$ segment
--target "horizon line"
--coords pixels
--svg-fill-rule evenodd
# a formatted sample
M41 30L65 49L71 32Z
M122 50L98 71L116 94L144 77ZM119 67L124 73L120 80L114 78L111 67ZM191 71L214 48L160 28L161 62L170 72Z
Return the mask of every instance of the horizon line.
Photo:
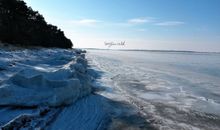
M220 54L220 51L201 51L187 50L169 50L165 49L163 50L149 49L112 49L108 48L110 49L98 48L77 48L80 49L84 49L99 50L105 50L120 51L141 51L156 52L182 52L197 53L215 53Z

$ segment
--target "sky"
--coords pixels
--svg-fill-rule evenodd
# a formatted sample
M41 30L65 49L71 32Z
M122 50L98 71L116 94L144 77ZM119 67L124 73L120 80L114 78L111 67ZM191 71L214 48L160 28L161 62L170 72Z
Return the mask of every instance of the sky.
M63 30L66 36L72 40L74 47L81 48L101 48L105 49L110 48L104 44L106 43L116 43L125 42L124 46L118 45L111 46L112 49L136 49L159 50L180 50L197 51L216 52L220 52L220 0L24 0L32 9L40 12L48 23L56 25Z

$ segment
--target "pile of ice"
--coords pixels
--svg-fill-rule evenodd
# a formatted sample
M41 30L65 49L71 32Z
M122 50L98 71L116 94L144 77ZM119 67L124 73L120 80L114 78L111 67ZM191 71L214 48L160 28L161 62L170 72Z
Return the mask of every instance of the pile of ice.
M91 79L87 73L87 62L85 58L83 51L77 50L50 49L30 49L10 50L0 49L0 106L30 106L30 107L42 105L51 106L55 106L68 105L74 102L78 99L89 94L91 91L90 83Z

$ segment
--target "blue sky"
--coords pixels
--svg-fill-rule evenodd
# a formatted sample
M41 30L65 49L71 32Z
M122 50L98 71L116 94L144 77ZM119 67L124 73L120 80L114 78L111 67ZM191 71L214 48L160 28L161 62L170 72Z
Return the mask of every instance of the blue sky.
M70 38L74 44L75 47L98 48L107 48L104 44L104 42L117 42L126 41L125 46L114 46L111 48L122 49L143 49L166 50L183 50L206 51L220 51L220 0L25 0L29 6L38 11L45 17L46 21L55 25L56 25L64 31L66 36Z

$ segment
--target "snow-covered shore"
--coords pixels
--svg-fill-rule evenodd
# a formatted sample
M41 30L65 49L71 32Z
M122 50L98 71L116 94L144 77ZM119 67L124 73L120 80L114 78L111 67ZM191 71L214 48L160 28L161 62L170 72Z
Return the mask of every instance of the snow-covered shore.
M86 55L80 51L74 50L52 49L15 49L0 49L0 126L4 129L10 129L14 128L21 129L41 129L52 130L56 129L65 130L92 130L101 129L113 130L117 129L124 130L144 130L148 129L153 130L174 130L178 129L189 130L217 130L220 128L219 93L219 78L220 74L219 67L219 54L178 52L152 52L87 50Z
M36 49L21 49L23 48L9 49L5 48L0 50L0 123L1 129L31 129L35 128L58 129L89 128L97 129L102 127L101 123L105 120L106 116L101 103L96 95L91 94L92 89L91 86L92 77L87 72L87 61L84 52L80 50L68 50L51 48L53 49L44 49L40 48ZM86 126L82 123L78 122L87 122L90 118L92 122L88 122ZM69 119L69 123L65 121ZM74 117L78 115L77 119ZM56 122L55 124L51 122Z
M28 106L30 107L42 105L53 106L67 105L71 104L77 100L77 99L89 94L91 92L90 81L90 77L85 73L87 64L86 60L84 58L84 54L78 54L73 51L63 50L53 49L55 50L45 49L39 50L22 50L10 52L8 51L1 51L1 57L0 61L2 71L0 77L2 78L0 90L0 106L21 106L23 107Z

